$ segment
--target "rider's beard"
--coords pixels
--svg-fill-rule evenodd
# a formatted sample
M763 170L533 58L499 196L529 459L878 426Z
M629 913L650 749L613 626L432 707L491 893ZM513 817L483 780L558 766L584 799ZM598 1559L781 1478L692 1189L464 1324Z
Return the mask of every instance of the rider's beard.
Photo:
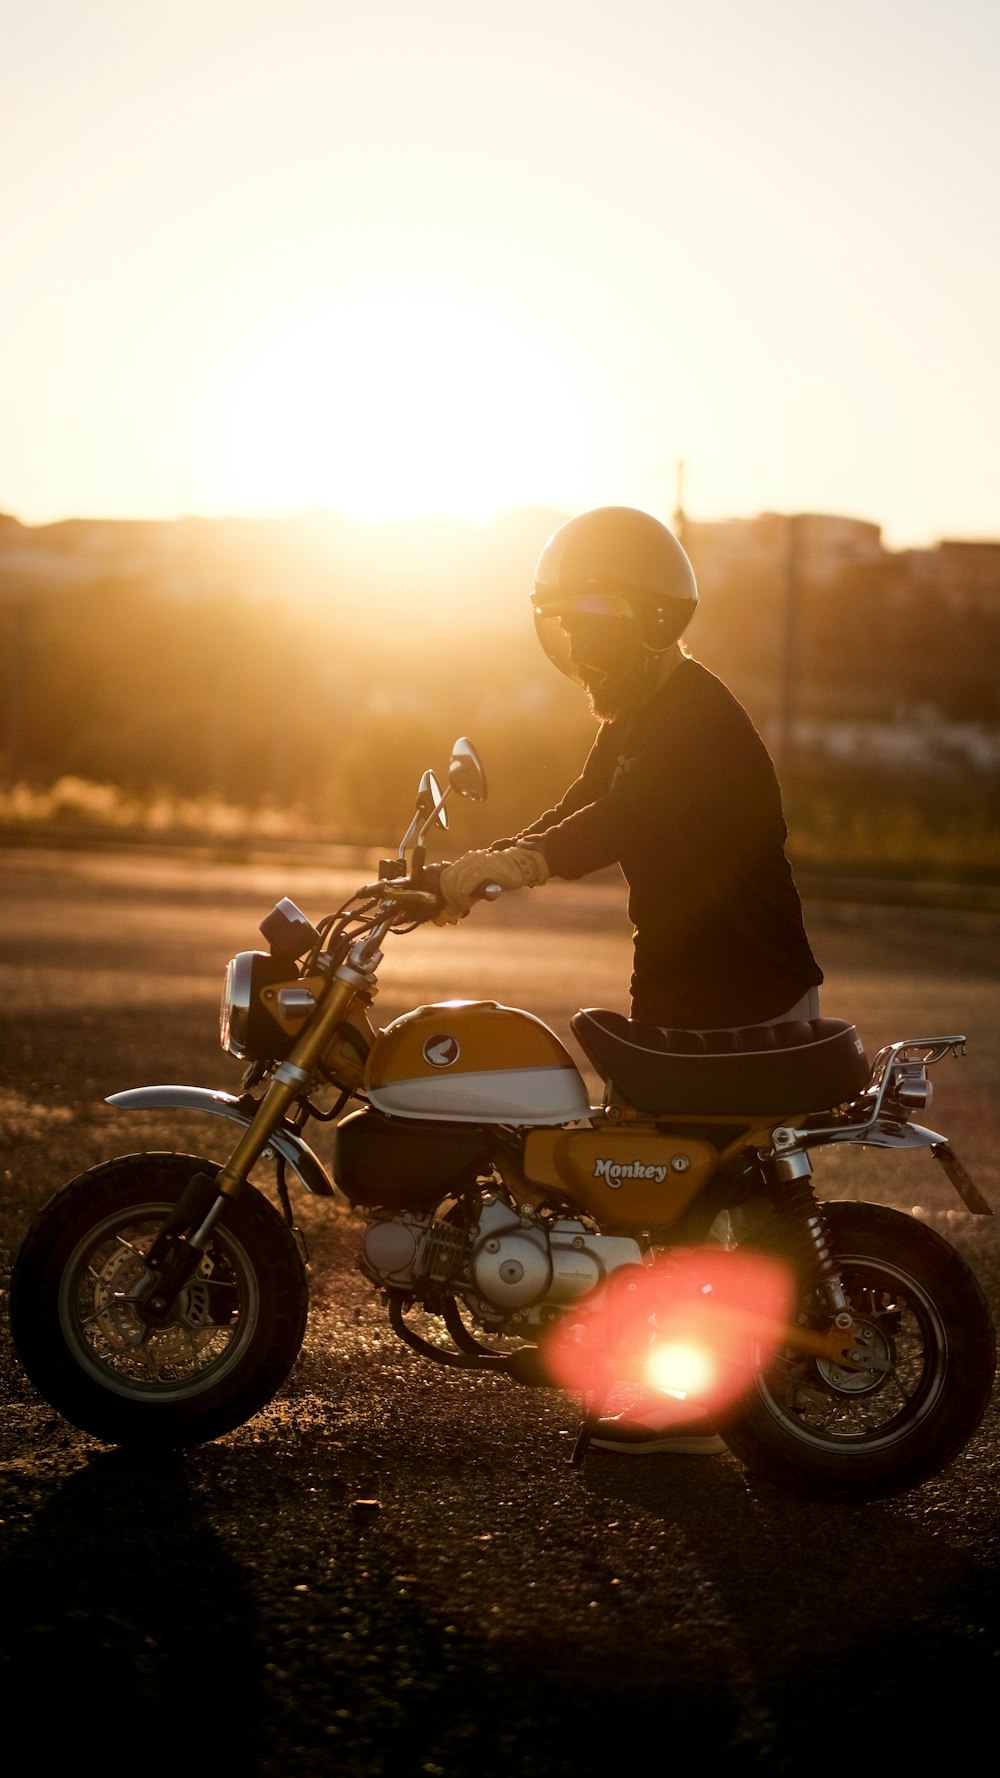
M587 692L591 709L594 715L603 720L612 719L642 700L643 696L651 687L650 657L643 651L624 671L611 675L585 664L577 664L577 676Z

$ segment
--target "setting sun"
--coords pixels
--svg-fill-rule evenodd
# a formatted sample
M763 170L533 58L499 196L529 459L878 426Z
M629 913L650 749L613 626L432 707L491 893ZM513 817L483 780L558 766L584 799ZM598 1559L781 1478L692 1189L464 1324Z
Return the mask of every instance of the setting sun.
M640 0L617 11L514 6L493 16L443 0L417 11L390 0L378 9L177 0L168 10L47 3L24 11L0 70L8 191L0 508L33 525L76 517L257 516L326 507L362 520L447 513L476 519L522 503L573 512L613 502L672 512L678 459L691 515L735 517L765 511L836 512L881 523L894 547L996 530L997 234L992 230L997 12L974 0L924 10L898 33L886 8L770 19L732 0L682 13Z
M403 285L285 308L242 335L211 367L197 412L199 480L202 498L211 506L261 512L324 504L363 520L446 511L475 519L532 494L555 476L569 486L579 473L587 420L585 387L553 340L487 305L435 290Z

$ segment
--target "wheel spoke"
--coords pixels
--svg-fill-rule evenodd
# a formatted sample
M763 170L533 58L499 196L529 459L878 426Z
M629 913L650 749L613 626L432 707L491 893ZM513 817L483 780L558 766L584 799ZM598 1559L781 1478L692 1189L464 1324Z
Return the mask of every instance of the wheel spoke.
M884 1370L854 1371L827 1361L809 1361L797 1367L794 1360L772 1373L772 1399L779 1412L788 1415L798 1429L832 1448L849 1441L884 1439L905 1425L933 1385L930 1357L938 1348L932 1305L923 1298L918 1285L904 1284L888 1261L860 1259L844 1262L842 1280L863 1349L886 1363ZM803 1314L800 1319L818 1328L814 1300L811 1315Z
M127 1251L135 1253L138 1257L144 1260L147 1249L139 1246L134 1240L128 1239L120 1233L116 1233L114 1238L117 1246Z
M894 1384L904 1405L910 1401L914 1392L908 1392L901 1381L899 1374L898 1367L894 1366L891 1371L887 1374L886 1382Z

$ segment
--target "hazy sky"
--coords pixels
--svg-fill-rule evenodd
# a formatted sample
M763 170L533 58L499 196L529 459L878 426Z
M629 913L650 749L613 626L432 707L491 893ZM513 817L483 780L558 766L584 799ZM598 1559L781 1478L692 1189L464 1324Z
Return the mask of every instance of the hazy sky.
M984 0L512 0L488 8L468 0L44 0L0 1L0 151L3 155L0 508L32 523L70 515L157 515L330 506L365 516L427 510L481 513L528 499L576 509L616 501L672 511L676 460L685 459L687 507L696 517L809 508L875 519L896 546L951 536L1000 536L1000 153L1000 5Z

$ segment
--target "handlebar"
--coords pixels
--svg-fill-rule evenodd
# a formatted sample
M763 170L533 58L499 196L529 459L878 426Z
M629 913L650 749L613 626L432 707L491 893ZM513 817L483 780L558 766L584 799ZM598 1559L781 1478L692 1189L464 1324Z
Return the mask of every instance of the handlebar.
M368 896L398 903L400 912L419 920L431 919L442 910L443 904L437 889L437 881L441 867L430 866L420 869L420 887L409 877L382 879L375 883L366 885L358 891L359 896ZM504 892L502 885L493 880L481 885L472 898L473 902L497 900Z

